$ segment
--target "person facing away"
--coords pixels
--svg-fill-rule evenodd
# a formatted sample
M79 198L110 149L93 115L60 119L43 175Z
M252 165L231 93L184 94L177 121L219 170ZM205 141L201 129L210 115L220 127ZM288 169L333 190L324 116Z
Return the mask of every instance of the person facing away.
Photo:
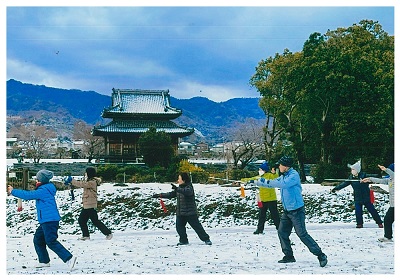
M200 239L207 245L212 245L209 235L205 231L198 218L197 207L195 200L195 196L194 189L189 176L187 172L180 172L177 179L178 186L171 184L173 191L166 193L161 193L152 195L153 198L165 198L169 199L177 197L176 216L176 229L179 236L179 241L176 245L185 245L189 244L189 243L186 231L186 224L188 223L194 230L197 234Z
M79 181L75 180L70 176L66 178L65 183L66 185L70 184L74 187L83 188L83 192L82 199L83 208L78 219L79 224L82 232L82 237L78 238L80 240L90 240L90 236L88 226L87 224L89 219L92 221L93 225L99 229L106 237L107 240L111 240L113 236L111 231L104 223L99 220L97 210L97 188L101 183L101 179L96 176L96 169L92 167L87 167L85 176L87 180Z
M389 200L390 206L387 211L384 218L384 237L377 239L381 242L393 242L393 228L392 228L394 221L394 196L395 198L394 191L394 162L387 167L381 165L377 165L381 170L387 173L389 177L382 178L378 178L370 177L362 179L362 182L366 182L366 183L370 182L380 184L384 184L388 185L389 189Z
M46 246L57 254L60 259L69 266L70 270L74 269L77 257L72 255L57 239L60 217L55 198L56 188L50 180L53 176L53 172L43 169L36 173L36 187L34 190L30 191L15 189L11 186L8 186L8 193L16 197L26 200L35 200L36 205L37 217L39 225L34 234L33 242L35 250L37 254L39 263L35 267L37 268L50 267L50 258Z
M261 188L279 188L280 192L283 209L278 230L278 235L284 257L277 262L282 263L287 263L296 262L289 237L294 226L296 234L307 247L311 253L318 257L320 266L323 267L327 264L327 257L312 237L307 233L305 222L305 212L304 201L302 195L302 188L299 174L296 170L292 168L294 161L292 157L284 156L278 161L279 165L279 170L281 175L275 179L269 179L261 178L254 183Z
M259 214L257 228L254 234L263 234L264 229L267 216L267 210L269 210L271 218L277 230L278 229L280 220L279 213L277 207L277 198L275 189L269 188L260 188L259 192L260 198L262 205L259 209ZM276 170L276 166L274 166L270 169L267 161L264 161L260 166L258 171L259 175L254 177L248 178L242 178L240 182L255 182L253 181L260 178L269 179L274 179L278 177Z
M352 186L353 190L356 220L356 228L363 228L363 207L364 205L372 216L379 228L383 228L381 217L379 215L371 201L369 184L361 181L366 177L366 172L361 172L361 162L357 161L356 163L352 165L348 164L348 166L351 170L351 174L348 179L350 181L344 181L330 191L333 193L346 187L350 185Z

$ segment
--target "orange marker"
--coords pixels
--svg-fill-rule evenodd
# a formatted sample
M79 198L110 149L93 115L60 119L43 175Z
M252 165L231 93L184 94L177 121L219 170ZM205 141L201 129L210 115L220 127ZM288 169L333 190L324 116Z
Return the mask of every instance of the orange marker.
M241 186L241 197L245 197L245 193L244 188L245 187Z

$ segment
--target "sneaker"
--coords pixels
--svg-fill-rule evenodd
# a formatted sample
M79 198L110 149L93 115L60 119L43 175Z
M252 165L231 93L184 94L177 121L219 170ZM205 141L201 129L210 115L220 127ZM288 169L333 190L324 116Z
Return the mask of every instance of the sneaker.
M254 233L253 231L253 234L263 234L263 231L261 231L257 229Z
M381 237L383 238L378 238L378 241L383 242L393 242L392 238Z
M76 256L72 256L66 263L71 271L72 271L75 265L77 258Z
M110 235L109 233L106 237L106 240L111 240L113 236L114 235L110 233Z
M379 228L383 228L383 224L378 224L378 226Z
M69 259L66 263L68 266L70 271L71 270L74 268L76 262L76 258L75 256L71 256L73 257Z
M363 225L361 224L359 224L355 227L358 228L363 228Z
M190 243L188 242L179 242L178 241L177 246L183 245L187 245Z
M318 258L321 268L322 267L326 266L327 262L328 262L327 257L324 253L323 253L319 255Z
M90 240L90 237L89 237L81 236L83 237L80 237L77 239L83 241Z
M210 240L206 240L205 243L207 245L212 245L212 242Z
M283 259L279 260L278 263L292 263L296 262L295 258L293 257L295 256L284 256Z
M50 262L48 263L39 263L34 267L39 268L50 267Z

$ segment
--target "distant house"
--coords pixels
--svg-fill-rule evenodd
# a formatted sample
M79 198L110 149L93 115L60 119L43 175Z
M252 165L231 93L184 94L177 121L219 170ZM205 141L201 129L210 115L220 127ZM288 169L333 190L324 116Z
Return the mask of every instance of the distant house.
M6 150L12 150L13 148L17 143L18 139L16 138L6 138Z
M209 146L208 144L204 142L199 142L201 143L197 143L195 147L195 155L198 157L200 157L209 153Z
M178 153L182 155L194 155L195 149L195 145L192 144L188 142L182 142L178 144Z
M102 113L102 118L110 118L113 120L105 125L95 126L92 131L94 136L100 136L104 137L105 145L105 154L103 158L105 162L132 162L137 161L137 158L141 158L140 148L138 144L139 137L151 127L155 127L157 131L163 131L170 135L175 151L177 152L179 138L191 135L194 131L194 129L182 127L175 124L172 120L180 116L183 112L176 108L170 107L170 96L168 90L113 89L111 99L112 103L110 107L104 109Z

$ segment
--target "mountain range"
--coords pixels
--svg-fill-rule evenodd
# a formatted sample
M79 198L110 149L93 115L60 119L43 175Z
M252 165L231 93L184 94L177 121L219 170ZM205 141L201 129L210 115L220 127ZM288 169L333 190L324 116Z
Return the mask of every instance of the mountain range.
M90 125L109 123L110 119L102 119L101 114L103 109L111 105L111 90L109 96L92 91L82 91L78 89L64 89L48 87L44 85L34 85L10 79L7 83L7 131L18 120L31 121L35 119L35 123L50 126L56 130L58 135L71 137L73 124L77 121L82 120ZM260 121L265 120L265 114L258 104L260 98L236 98L221 102L215 102L204 97L195 97L188 99L178 99L173 97L173 92L170 92L170 100L171 106L182 110L182 115L173 121L180 125L195 128L198 133L190 138L195 137L194 141L205 141L211 143L220 141L222 137L227 137L226 133L231 128L236 127L238 123L244 123L250 118Z

